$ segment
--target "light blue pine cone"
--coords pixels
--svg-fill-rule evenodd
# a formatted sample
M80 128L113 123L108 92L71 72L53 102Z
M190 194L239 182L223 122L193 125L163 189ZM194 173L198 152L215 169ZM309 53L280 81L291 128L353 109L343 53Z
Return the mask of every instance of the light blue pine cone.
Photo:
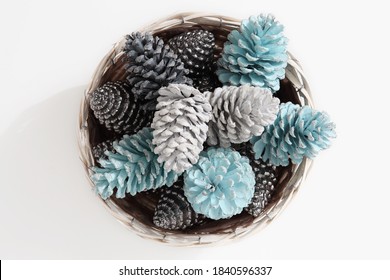
M198 213L215 220L232 217L233 215L241 213L244 208L250 203L254 193L255 176L247 158L242 156L237 152L229 148L209 148L208 150L201 153L199 161L184 173L184 193L194 210Z
M256 136L251 139L256 158L262 158L262 160L267 161L276 166L287 166L290 158L294 164L302 163L303 157L314 158L318 152L329 147L331 139L336 137L335 128L335 124L331 121L326 113L317 111L308 106L301 106L288 102L280 105L280 109L277 118L273 124L267 127L261 136Z
M225 43L221 58L218 61L219 69L216 71L220 81L225 85L236 85L251 84L251 85L270 89L274 92L280 89L279 79L285 78L285 68L287 64L288 57L287 52L287 39L283 34L284 27L271 15L263 15L253 16L241 22L240 30L233 30L228 36L228 42Z
M172 171L168 172L164 169L162 164L157 161L158 156L153 151L155 147L152 143L152 128L144 128L137 133L131 136L126 135L119 141L113 142L113 147L117 153L106 151L105 155L109 158L105 159L101 158L99 162L102 168L94 167L92 169L94 173L91 178L94 183L97 192L104 200L112 195L116 187L116 197L121 198L125 197L126 192L133 195L139 192L158 188L165 185L170 186L178 179L178 174Z

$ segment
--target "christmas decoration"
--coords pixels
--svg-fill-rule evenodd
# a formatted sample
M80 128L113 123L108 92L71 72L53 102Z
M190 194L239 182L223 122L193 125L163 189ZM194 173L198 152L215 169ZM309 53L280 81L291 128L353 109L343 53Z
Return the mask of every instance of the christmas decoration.
M156 100L158 96L159 87L166 86L170 83L183 83L192 85L192 80L186 76L189 72L181 61L168 45L164 45L163 40L148 33L142 33L136 32L126 37L126 43L124 48L127 58L127 63L126 70L128 74L127 79L132 88L131 90L140 100L145 108L149 110L154 110L156 105Z
M172 187L168 188L161 188L162 193L161 197L156 207L153 219L154 224L159 227L165 229L174 230L185 229L194 225L198 223L201 219L201 215L199 215L194 211L184 195L182 185L175 183Z
M107 159L107 157L105 154L106 151L115 152L114 148L113 147L113 141L109 140L107 140L98 144L92 148L92 153L95 159L95 160L99 160L101 158Z
M255 176L247 158L242 156L237 152L229 148L215 148L211 147L206 152L202 152L199 161L184 173L184 191L185 195L195 211L208 217L215 220L229 218L236 214L238 214L250 203L254 193Z
M274 122L277 113L279 109L279 99L272 96L272 94L269 90L247 85L238 87L234 86L227 86L215 89L213 93L207 92L209 101L213 109L212 116L209 126L207 143L210 145L219 145L223 147L229 147L231 143L241 143L249 141L253 135L260 136L264 130L264 127Z
M144 128L136 134L131 136L126 135L119 141L112 143L116 153L106 152L108 159L100 159L99 162L102 167L92 167L93 174L91 178L94 183L97 193L104 199L110 197L116 188L116 197L121 198L125 197L126 192L134 195L139 192L151 189L155 189L165 185L170 186L178 179L178 175L172 171L168 172L163 168L162 164L158 163L157 158L153 151L155 147L152 143L152 132L150 128Z
M255 159L253 150L246 148L240 151L241 155L247 156L250 160L250 164L255 174L256 181L254 194L250 204L245 209L249 214L257 218L265 208L270 201L273 193L274 193L277 181L276 176L276 166L269 163L266 163L260 159Z
M326 113L317 111L308 106L301 107L290 102L280 104L280 110L274 124L267 127L262 135L251 139L256 158L261 158L265 161L277 166L287 166L290 158L294 164L299 164L303 159L304 156L311 159L315 157L319 151L329 147L331 138L336 137L335 128L335 124L331 122Z
M169 87L160 88L157 109L151 127L154 129L153 134L153 144L156 146L154 152L159 155L158 160L159 163L164 163L164 168L168 171L172 170L180 174L198 161L200 151L203 149L203 144L206 140L208 127L207 124L210 118L211 107L205 96L193 87L182 84L170 84Z
M189 77L194 78L202 76L210 71L210 66L212 62L215 43L214 35L210 32L205 30L194 30L185 32L174 37L169 40L168 44L170 47L178 56L184 64L187 69L189 69Z
M128 84L121 82L109 82L98 88L92 93L90 101L90 107L93 111L94 115L102 125L104 125L107 129L120 135L127 134L133 134L137 132L142 128L150 125L152 119L152 115L144 111L131 93Z
M283 34L283 27L270 15L254 16L241 22L225 15L181 13L154 23L122 38L101 60L84 95L78 123L80 156L96 192L112 214L122 223L140 236L165 243L183 246L207 245L237 239L263 228L276 218L294 196L310 169L312 162L305 157L312 157L329 145L331 138L335 136L334 125L325 114L315 111L307 77L294 55L287 51L287 40ZM307 104L312 108L300 107Z
M279 88L279 79L285 78L285 69L288 57L286 47L288 40L284 37L283 32L284 27L271 15L260 15L258 16L253 16L248 19L241 22L240 30L233 30L228 37L228 42L225 43L222 55L218 62L219 69L217 73L221 82L227 85L234 85L251 84L251 85L270 89L276 92Z

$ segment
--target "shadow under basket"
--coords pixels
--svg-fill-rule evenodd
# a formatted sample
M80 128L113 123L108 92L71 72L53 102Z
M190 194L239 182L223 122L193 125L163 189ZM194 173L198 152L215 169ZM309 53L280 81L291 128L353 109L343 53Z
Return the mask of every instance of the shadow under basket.
M154 210L158 200L158 192L145 192L119 199L114 196L106 200L100 199L108 209L118 220L137 234L142 237L178 246L191 246L215 244L237 239L260 230L270 223L285 207L297 191L310 168L311 161L305 158L299 165L290 164L289 166L278 169L277 181L275 191L270 202L261 214L256 219L244 211L240 214L229 219L217 220L206 219L203 223L186 230L178 231L169 231L157 227L152 223ZM109 81L125 80L126 76L123 48L126 39L122 38L122 40L116 43L107 55L102 60L96 70L82 100L79 122L79 138L80 156L89 178L91 174L90 168L96 164L92 154L92 147L105 140L112 139L112 135L100 126L89 107L90 94L96 89ZM240 20L219 15L183 13L159 21L138 31L146 31L163 38L165 42L170 38L182 32L194 29L202 29L210 31L215 35L216 45L214 55L217 60L231 30L240 28ZM286 78L282 80L280 89L275 95L283 102L290 101L297 104L314 107L309 87L301 67L297 60L289 53L288 65L286 69Z

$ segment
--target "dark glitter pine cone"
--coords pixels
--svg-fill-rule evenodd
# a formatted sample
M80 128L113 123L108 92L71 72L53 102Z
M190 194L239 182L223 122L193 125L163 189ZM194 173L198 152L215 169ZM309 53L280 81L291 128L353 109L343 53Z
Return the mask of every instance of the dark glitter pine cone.
M189 69L189 77L194 78L204 76L206 72L210 71L210 66L213 60L213 54L215 43L215 39L213 33L205 30L194 30L182 33L172 38L168 42L168 44L171 48L178 56L184 64L187 69Z
M107 140L98 144L92 148L92 153L95 159L95 160L99 160L101 158L107 159L107 157L105 154L106 151L115 152L114 148L113 147L113 141L111 140Z
M212 91L210 92L214 91L214 89L218 87L222 87L222 85L218 79L217 74L216 76L215 72L217 68L216 63L213 63L204 75L201 76L196 78L193 78L193 86L199 90L201 92Z
M165 45L162 39L149 33L144 33L137 32L127 35L124 50L126 54L127 60L126 70L128 74L127 80L131 87L131 91L135 94L140 101L147 110L154 110L157 103L158 91L161 87L166 86L171 83L178 84L185 84L192 85L192 80L187 77L189 70L185 68L183 63L168 45Z
M104 125L107 129L120 135L127 134L134 134L144 127L149 126L153 118L153 114L144 110L131 92L128 84L124 82L108 82L94 91L91 96L90 101L90 107L100 124Z
M164 229L171 230L176 230L185 229L190 227L201 222L202 219L200 215L195 212L190 204L187 200L185 196L180 182L176 182L172 187L167 187L161 190L162 194L156 207L153 219L153 223L157 226Z
M250 147L250 145L246 143L246 144L237 145L233 146L240 154L245 156L249 158L250 164L255 174L256 182L254 195L251 202L245 209L249 214L255 217L258 217L268 204L270 201L275 190L276 185L277 181L276 175L276 166L272 165L273 164L263 162L261 159L254 159L254 153Z

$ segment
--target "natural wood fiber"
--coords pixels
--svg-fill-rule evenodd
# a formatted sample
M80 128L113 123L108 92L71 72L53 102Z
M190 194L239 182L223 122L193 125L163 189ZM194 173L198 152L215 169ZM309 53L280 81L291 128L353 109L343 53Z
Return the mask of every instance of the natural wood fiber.
M202 224L186 231L166 231L156 227L152 222L153 211L158 199L158 192L147 192L138 194L134 197L128 196L123 199L118 199L113 196L106 200L101 200L113 215L122 223L142 237L178 246L194 246L221 243L237 239L260 230L272 222L275 217L279 215L298 190L310 167L311 161L305 158L300 165L292 165L278 170L278 181L276 191L271 201L261 215L255 218L244 212L227 220L207 220ZM95 119L88 105L90 94L98 87L109 81L124 80L126 75L124 67L124 54L122 50L125 41L123 37L108 53L99 64L88 87L85 92L81 105L79 123L79 139L80 157L84 165L89 180L91 173L90 167L95 165L91 151L93 146L104 140L114 138L112 134L103 129ZM230 31L239 27L240 20L223 16L210 14L201 14L183 13L166 18L144 28L138 31L147 31L166 40L179 33L192 29L201 28L213 32L216 39L215 59L219 57L227 36ZM298 104L314 106L307 81L300 65L293 55L289 54L288 65L286 69L286 78L281 81L281 88L277 95L282 102L291 101ZM94 184L90 181L91 187Z

